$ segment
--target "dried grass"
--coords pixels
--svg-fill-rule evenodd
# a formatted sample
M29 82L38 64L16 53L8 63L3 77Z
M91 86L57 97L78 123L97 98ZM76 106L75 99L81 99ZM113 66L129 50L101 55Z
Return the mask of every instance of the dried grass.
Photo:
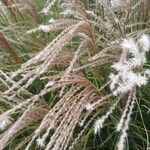
M118 61L124 65L131 59L126 50L120 45L126 36L138 37L140 32L150 32L149 27L149 21L147 15L147 10L148 1L140 1L134 5L130 2L119 2L117 6L100 0L93 3L87 0L82 1L78 0L68 1L47 1L43 9L39 12L36 2L32 0L25 1L25 7L22 6L23 1L17 1L2 0L2 12L0 12L3 23L7 22L8 29L4 27L0 35L0 47L4 50L19 64L23 59L19 56L4 35L11 34L11 37L17 38L17 43L23 43L24 49L29 48L33 56L25 62L15 71L7 71L0 68L0 101L9 106L9 109L3 110L0 116L0 126L2 133L0 136L0 150L4 149L12 138L22 130L27 128L34 123L37 123L37 128L31 133L20 143L14 146L15 150L22 149L29 150L33 148L35 144L42 147L46 150L72 150L82 136L92 123L98 132L103 126L104 122L115 110L119 102L123 105L124 111L120 121L121 126L118 131L122 133L119 141L118 148L123 149L132 112L135 101L137 85L130 87L125 92L114 94L114 88L118 88L124 79L121 71L116 69L118 76L115 73L114 78L107 79L105 84L101 84L100 90L89 78L88 73L91 72L99 77L98 82L106 78L98 69L109 68L112 61L116 65ZM53 16L53 10L56 6L64 13L54 14L54 20L46 24L41 23L44 14ZM97 115L97 110L107 111L100 119L98 125L93 123ZM129 69L139 74L143 74L143 64ZM54 103L50 106L45 98L49 94L54 95ZM30 29L24 14L25 12L34 23ZM34 88L34 85L43 83L37 92L31 92L30 88ZM28 27L24 28L20 25L18 20L24 21ZM15 28L10 29L14 24L14 21L19 28L17 33ZM59 4L62 4L71 14L67 14ZM104 88L114 83L114 87L109 90ZM111 105L113 97L117 97L118 101ZM31 49L34 49L34 46L41 50L32 53ZM141 12L145 12L141 18L137 18ZM75 136L75 128L79 128L78 132ZM139 44L140 51L143 51L142 45ZM148 72L143 75L148 76ZM66 15L63 19L62 14ZM19 112L19 116L15 115ZM10 32L7 32L9 28ZM134 17L137 19L132 19Z

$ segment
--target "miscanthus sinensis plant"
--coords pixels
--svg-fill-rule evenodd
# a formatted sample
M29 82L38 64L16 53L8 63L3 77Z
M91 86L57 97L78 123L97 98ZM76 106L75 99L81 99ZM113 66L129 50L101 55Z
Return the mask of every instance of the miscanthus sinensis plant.
M149 64L150 36L150 1L148 0L97 0L93 1L85 0L49 0L45 1L35 0L0 0L0 104L0 150L6 149L25 150L37 149L54 150L70 150L74 149L109 150L115 149L122 150L148 150L150 147L149 138L150 140L149 115L150 110L149 91L149 79L150 75ZM93 145L93 138L95 141Z

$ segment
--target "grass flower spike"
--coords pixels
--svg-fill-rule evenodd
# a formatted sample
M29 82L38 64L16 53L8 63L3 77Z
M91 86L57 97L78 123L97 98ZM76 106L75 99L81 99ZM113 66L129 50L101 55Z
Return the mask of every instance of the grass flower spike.
M0 0L0 150L30 150L34 149L55 150L112 150L116 149L121 150L131 149L135 150L147 150L150 146L150 134L149 121L150 101L149 82L150 74L149 63L150 37L149 12L150 0L48 0L44 1L40 0Z

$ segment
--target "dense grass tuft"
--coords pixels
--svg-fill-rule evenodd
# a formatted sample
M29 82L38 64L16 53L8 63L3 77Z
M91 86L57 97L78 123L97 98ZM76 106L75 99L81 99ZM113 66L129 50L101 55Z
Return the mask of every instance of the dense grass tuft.
M35 149L56 150L147 150L150 148L150 119L149 82L150 72L149 68L150 32L150 0L84 0L49 0L45 1L39 0L0 0L0 150L30 150Z

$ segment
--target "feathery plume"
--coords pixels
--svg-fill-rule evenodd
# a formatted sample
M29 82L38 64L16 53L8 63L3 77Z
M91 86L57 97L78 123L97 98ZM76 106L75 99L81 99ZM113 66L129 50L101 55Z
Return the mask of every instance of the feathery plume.
M133 111L135 101L134 99L135 95L134 94L136 93L132 93L130 92L127 104L126 103L126 107L120 120L120 121L117 126L117 131L120 131L121 133L117 146L118 150L124 150L125 144L125 140L127 137L127 131L129 127L129 123L131 118L131 115Z
M116 70L117 72L117 74L115 74L111 73L109 77L111 80L110 88L113 92L114 95L123 94L128 92L128 91L133 89L133 87L138 86L140 87L141 86L146 84L148 79L148 75L147 77L145 73L143 75L142 72L136 72L134 71L136 67L143 66L146 60L145 52L141 50L140 51L140 47L138 47L138 43L134 43L136 42L131 38L127 38L129 39L124 39L122 43L121 44L122 48L126 54L128 56L124 56L123 61L121 57L120 60L120 61L112 65L112 68ZM150 43L146 35L144 35L138 40L141 40L141 44L144 38L145 42L146 43ZM145 47L147 52L148 48L148 47ZM133 56L129 57L128 54L131 55Z
M107 113L103 116L101 118L97 119L94 125L94 133L96 134L100 132L101 128L103 128L104 123L107 118L112 114L117 105L119 101L120 100L117 100L110 109L111 110L107 111Z
M42 138L38 137L36 140L38 146L42 148L42 147L46 147L45 146L44 142Z
M139 40L138 41L141 46L145 52L149 51L150 47L150 39L149 35L143 34Z
M88 103L85 105L86 110L88 111L92 111L94 108L92 104Z

